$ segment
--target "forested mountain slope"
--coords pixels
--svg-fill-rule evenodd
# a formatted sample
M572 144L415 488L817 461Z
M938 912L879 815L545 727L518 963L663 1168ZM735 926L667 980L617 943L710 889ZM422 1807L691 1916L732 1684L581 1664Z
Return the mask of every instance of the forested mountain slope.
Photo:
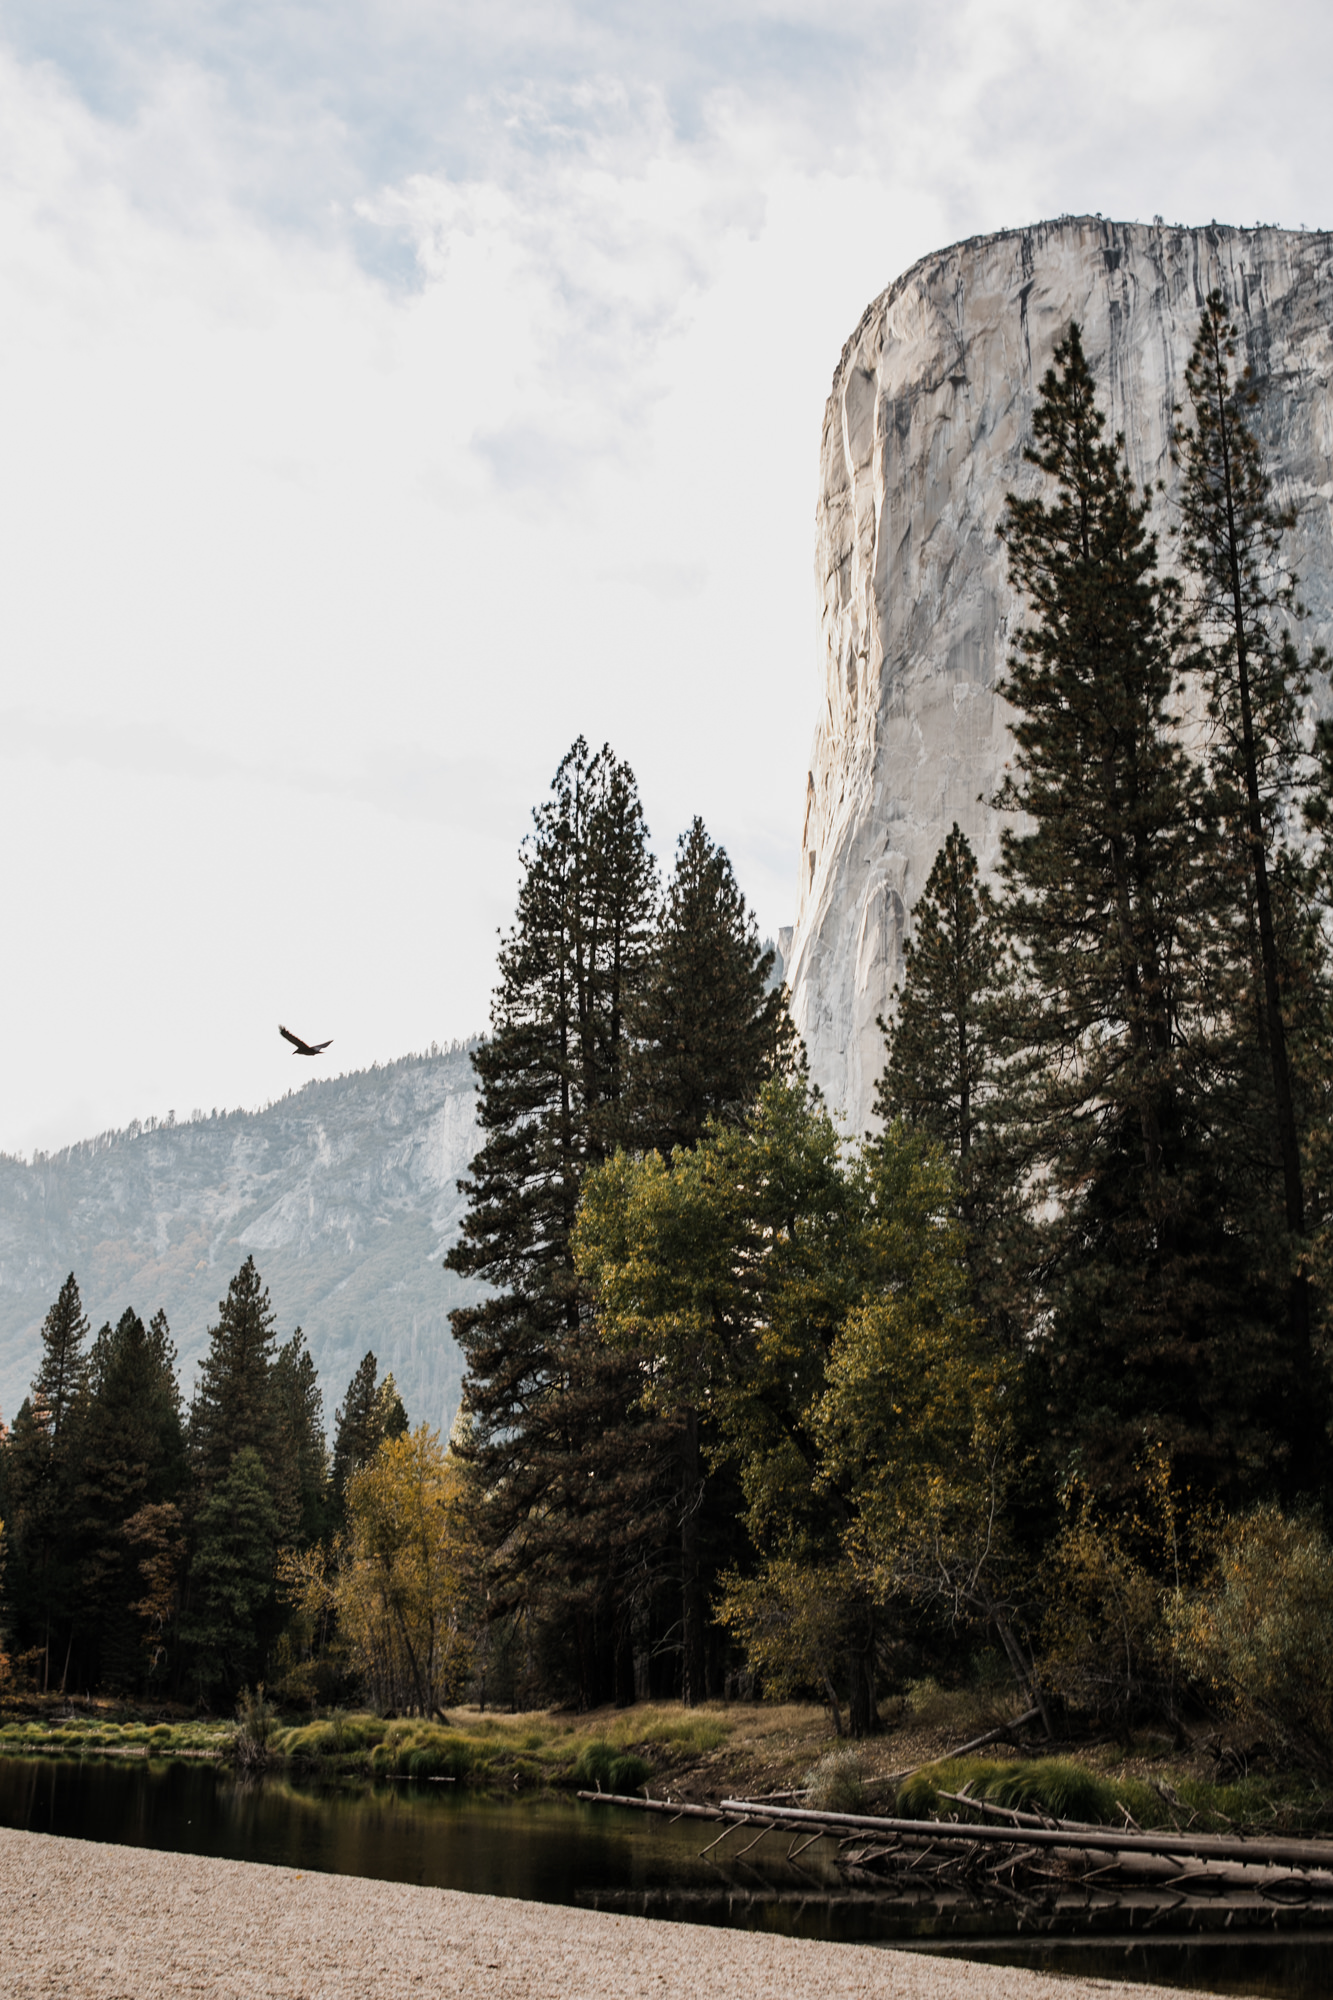
M475 1148L474 1084L468 1051L460 1047L306 1085L263 1110L128 1127L30 1162L0 1156L0 1414L11 1420L35 1369L41 1320L68 1271L75 1270L93 1329L131 1305L145 1318L163 1306L178 1346L187 1398L208 1330L232 1275L250 1252L270 1290L282 1339L303 1325L320 1375L328 1420L368 1346L395 1375L412 1421L449 1425L458 1402L462 1363L450 1332L447 1312L479 1290L440 1268L463 1211L456 1186Z

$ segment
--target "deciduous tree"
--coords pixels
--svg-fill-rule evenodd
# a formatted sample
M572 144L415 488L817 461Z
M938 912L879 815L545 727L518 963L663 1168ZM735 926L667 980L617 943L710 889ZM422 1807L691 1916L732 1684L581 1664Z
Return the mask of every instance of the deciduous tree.
M463 1485L459 1469L442 1447L438 1433L423 1424L417 1431L383 1442L371 1462L352 1475L347 1492L347 1545L333 1591L341 1633L364 1672L377 1708L442 1718L445 1705L460 1697L470 1664L466 1611L473 1563L462 1501Z

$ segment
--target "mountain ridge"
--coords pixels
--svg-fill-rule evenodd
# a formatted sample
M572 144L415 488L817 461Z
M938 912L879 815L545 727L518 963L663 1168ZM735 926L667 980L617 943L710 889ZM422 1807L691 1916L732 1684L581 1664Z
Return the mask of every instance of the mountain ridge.
M476 1151L475 1088L469 1041L307 1083L260 1108L140 1121L29 1159L0 1154L0 1412L12 1418L37 1365L41 1320L69 1269L73 1269L94 1328L132 1306L145 1318L162 1306L172 1327L186 1396L230 1277L250 1253L270 1289L281 1339L302 1325L321 1376L327 1422L367 1347L395 1374L411 1417L448 1427L458 1406L463 1363L448 1326L448 1311L480 1293L440 1267L465 1207L456 1187Z

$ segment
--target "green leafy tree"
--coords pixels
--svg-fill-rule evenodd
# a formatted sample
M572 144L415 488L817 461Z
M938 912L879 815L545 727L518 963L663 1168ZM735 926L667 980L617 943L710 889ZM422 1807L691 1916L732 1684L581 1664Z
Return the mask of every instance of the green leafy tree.
M578 1229L578 1259L595 1296L602 1335L626 1354L648 1356L648 1393L667 1416L691 1400L738 1471L758 1576L737 1575L728 1595L734 1629L741 1630L757 1663L775 1666L754 1635L786 1618L794 1576L819 1600L802 1625L823 1650L802 1648L799 1679L826 1692L841 1723L841 1698L848 1703L848 1727L859 1736L877 1727L875 1606L845 1553L848 1506L838 1482L822 1483L816 1429L826 1361L842 1320L868 1280L864 1180L843 1173L837 1129L803 1077L765 1084L753 1115L742 1127L710 1127L696 1148L635 1159L621 1152L588 1181Z
M443 1704L461 1698L470 1665L468 1599L472 1563L460 1468L441 1445L439 1434L423 1424L416 1431L385 1439L372 1461L354 1474L348 1490L348 1547L333 1589L341 1632L366 1678L377 1707L443 1718Z
M1027 1160L1031 1213L1045 1216L1034 1308L1048 1316L1036 1359L1045 1372L1045 1422L1061 1464L1104 1492L1129 1489L1148 1432L1192 1478L1218 1489L1253 1479L1275 1451L1271 1386L1277 1356L1252 1277L1239 1256L1224 1168L1208 1141L1220 1056L1216 1025L1225 1014L1225 926L1218 923L1219 849L1200 775L1183 754L1167 710L1187 653L1178 586L1159 575L1146 507L1123 462L1123 440L1108 444L1077 326L1071 328L1043 382L1028 458L1054 487L1054 498L1009 496L1004 528L1011 575L1031 613L1003 688L1015 712L1013 765L998 801L1027 822L1004 833L1005 921L1024 970L1015 1016L1021 1083L1006 1105L1010 1144Z
M562 762L524 850L516 922L501 944L491 1035L475 1052L482 1144L463 1187L469 1207L448 1268L488 1284L489 1297L451 1315L468 1367L464 1396L472 1421L468 1449L485 1497L480 1528L491 1552L491 1607L511 1613L525 1607L569 1643L569 1673L584 1704L631 1698L635 1575L658 1520L646 1497L660 1475L638 1407L641 1385L635 1363L605 1348L589 1321L570 1245L583 1178L615 1146L625 1127L631 1025L650 962L656 879L633 775L607 748L593 755L581 738Z
M190 1674L202 1698L230 1697L255 1678L262 1664L265 1617L273 1602L275 1568L281 1525L261 1455L252 1444L235 1451L226 1471L210 1490L197 1512L188 1608L182 1617L182 1637L190 1653Z
M988 1334L974 1307L966 1232L958 1219L954 1166L941 1145L914 1127L896 1121L866 1152L874 1281L840 1326L829 1354L816 1424L822 1479L845 1493L851 1520L845 1546L868 1590L880 1604L944 1613L951 1626L990 1628L1003 1647L1018 1682L1052 1727L1036 1672L1015 1628L1016 1591L1021 1570L1011 1528L1011 1500L1026 1468L1015 1419L1019 1370L1014 1354Z

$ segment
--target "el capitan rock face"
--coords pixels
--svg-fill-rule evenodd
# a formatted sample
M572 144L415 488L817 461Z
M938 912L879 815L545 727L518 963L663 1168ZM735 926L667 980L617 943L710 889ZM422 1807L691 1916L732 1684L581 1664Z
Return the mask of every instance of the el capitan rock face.
M1123 430L1136 480L1166 486L1154 513L1165 563L1173 514L1172 421L1205 295L1216 286L1226 295L1265 393L1257 425L1282 501L1299 512L1290 544L1310 616L1303 636L1333 642L1333 236L1324 233L1119 224L1083 216L972 240L922 260L872 303L843 352L825 414L817 519L816 578L820 595L824 688L807 787L796 922L786 966L795 1015L817 1080L853 1131L866 1127L884 1051L875 1018L889 1008L911 910L952 821L964 827L987 876L998 867L1002 818L990 805L1010 749L1005 706L997 690L1020 620L996 531L1007 491L1034 491L1041 477L1021 460L1040 380L1072 318L1079 321L1111 432Z

